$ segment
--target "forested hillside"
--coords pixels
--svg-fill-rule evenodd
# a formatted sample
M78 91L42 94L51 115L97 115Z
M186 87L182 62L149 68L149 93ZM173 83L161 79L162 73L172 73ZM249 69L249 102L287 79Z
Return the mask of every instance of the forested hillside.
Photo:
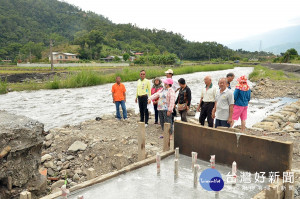
M98 59L112 54L117 55L121 55L126 52L135 51L142 52L149 55L167 53L174 53L181 59L199 60L218 59L235 59L235 52L222 45L215 42L192 42L185 40L183 36L179 34L162 30L141 29L131 24L115 24L103 16L90 12L84 12L79 8L69 4L55 0L0 0L0 59L23 60L27 59L29 54L37 60L42 59L42 52L49 50L49 43L50 39L54 40L54 47L64 44L69 45L78 45L74 50L83 59Z

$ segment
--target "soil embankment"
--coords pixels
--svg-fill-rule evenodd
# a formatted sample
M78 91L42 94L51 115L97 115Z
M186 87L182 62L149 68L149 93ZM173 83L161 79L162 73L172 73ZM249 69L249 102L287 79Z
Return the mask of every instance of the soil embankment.
M271 69L279 70L283 70L283 71L296 73L300 74L300 64L296 64L280 63L282 64L274 63L264 63L266 64L262 64L260 65L265 66Z

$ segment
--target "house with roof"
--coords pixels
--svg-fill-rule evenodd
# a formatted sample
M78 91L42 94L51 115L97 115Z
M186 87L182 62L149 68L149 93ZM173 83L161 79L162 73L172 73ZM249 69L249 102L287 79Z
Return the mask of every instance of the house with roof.
M53 54L53 63L60 63L72 61L79 61L79 59L77 55L72 53L68 53L56 52L51 53ZM51 62L51 57L49 54L49 59Z

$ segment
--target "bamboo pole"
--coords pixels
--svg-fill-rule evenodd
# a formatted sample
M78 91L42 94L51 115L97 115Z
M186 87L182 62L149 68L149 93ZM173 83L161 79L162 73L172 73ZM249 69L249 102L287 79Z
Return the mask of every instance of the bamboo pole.
M139 122L138 127L138 161L144 160L145 158L145 123L143 122Z
M163 138L164 136L163 152L171 150L170 149L170 125L172 124L168 123L164 123L164 133Z

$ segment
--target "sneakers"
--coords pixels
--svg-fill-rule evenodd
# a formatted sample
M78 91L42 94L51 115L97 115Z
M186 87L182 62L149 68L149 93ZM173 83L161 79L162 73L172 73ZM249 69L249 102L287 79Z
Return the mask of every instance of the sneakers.
M158 122L153 123L156 124L158 124Z
M145 124L145 127L148 127L148 124Z

